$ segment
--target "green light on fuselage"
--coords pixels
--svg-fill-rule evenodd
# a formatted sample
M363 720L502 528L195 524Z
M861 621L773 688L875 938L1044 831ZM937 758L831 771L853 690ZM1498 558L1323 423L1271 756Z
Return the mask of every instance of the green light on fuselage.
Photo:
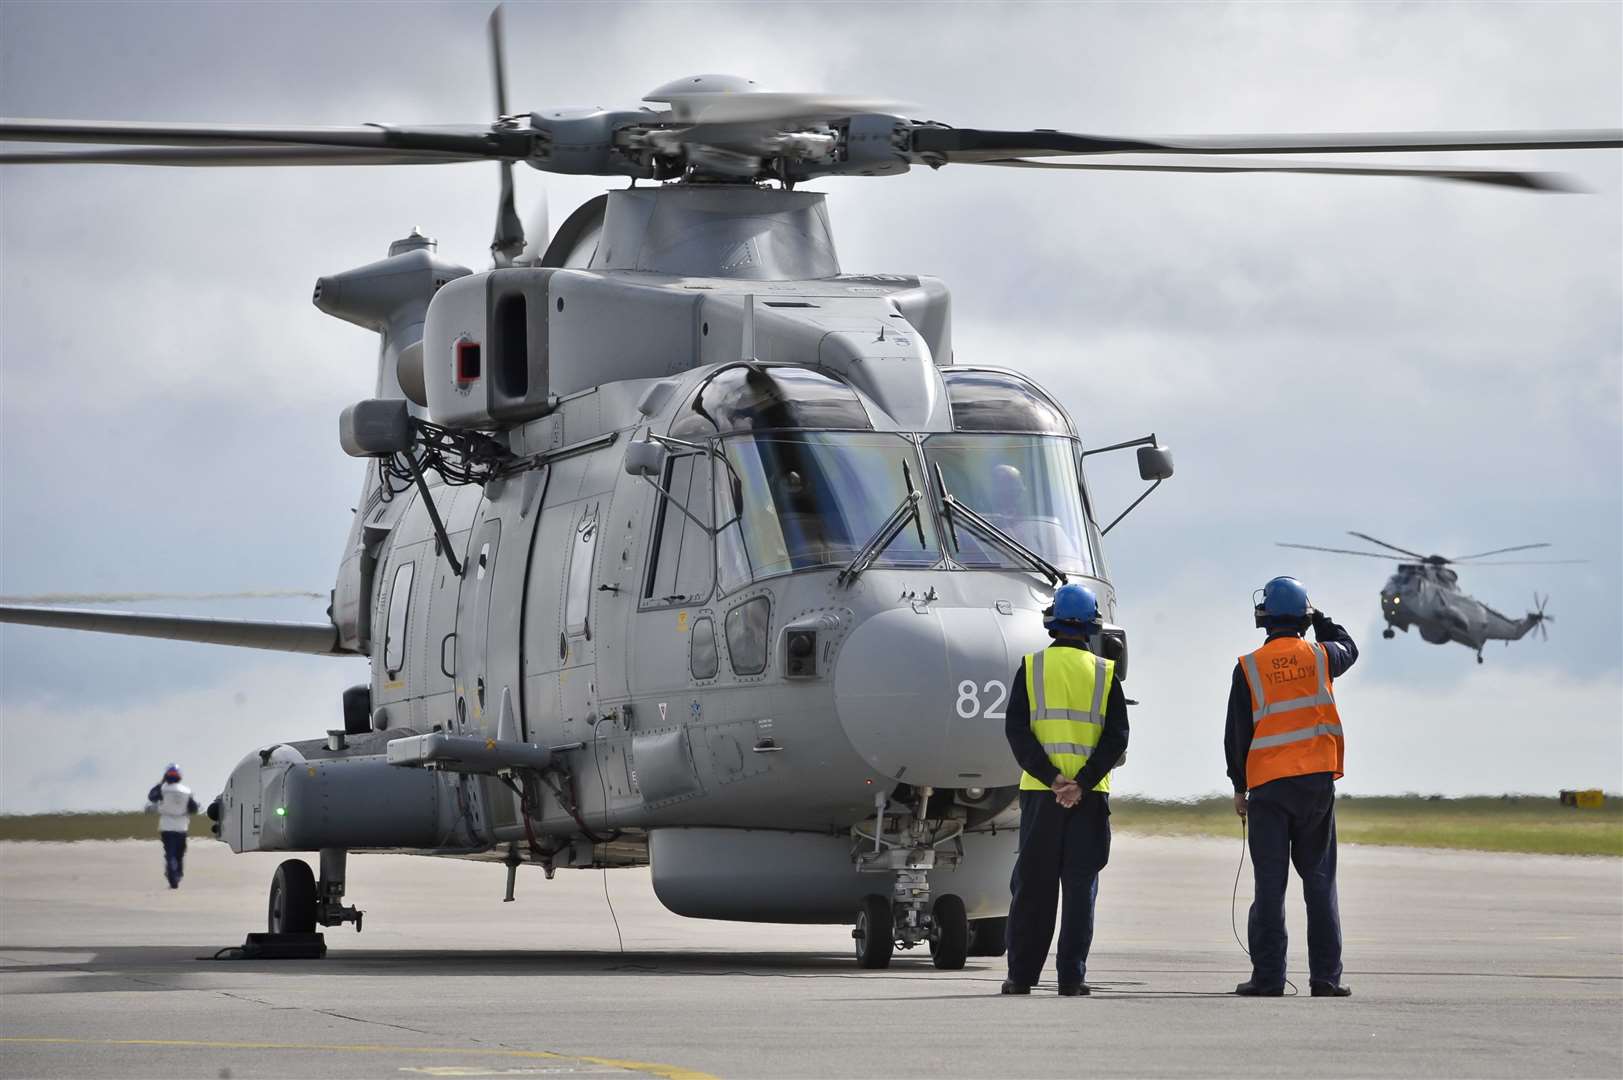
M275 812L276 816L281 817L286 816L286 811L285 807L279 807L275 808Z

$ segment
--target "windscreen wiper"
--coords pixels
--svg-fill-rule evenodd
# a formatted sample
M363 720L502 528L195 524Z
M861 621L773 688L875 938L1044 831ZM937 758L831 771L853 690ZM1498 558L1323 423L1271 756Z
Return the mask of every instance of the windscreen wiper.
M942 495L942 510L953 536L953 544L957 547L956 531L958 518L962 518L965 525L1027 564L1046 578L1053 585L1061 585L1069 579L1059 569L957 498L947 488L941 471L938 465L935 473Z
M920 492L911 489L911 482L909 477L909 490L901 502L838 575L837 583L846 584L854 580L873 564L903 530L910 520L918 521L922 543L922 526L919 507L922 496Z

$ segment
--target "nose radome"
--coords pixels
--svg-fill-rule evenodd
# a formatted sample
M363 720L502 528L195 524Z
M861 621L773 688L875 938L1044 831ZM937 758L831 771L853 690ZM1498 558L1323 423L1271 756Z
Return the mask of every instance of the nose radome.
M911 784L945 788L1002 786L1017 782L1019 775L1003 732L1013 675L1023 656L1048 643L1035 611L1002 615L991 610L964 608L900 608L875 615L858 626L837 657L834 682L837 710L845 734L864 759L881 775Z

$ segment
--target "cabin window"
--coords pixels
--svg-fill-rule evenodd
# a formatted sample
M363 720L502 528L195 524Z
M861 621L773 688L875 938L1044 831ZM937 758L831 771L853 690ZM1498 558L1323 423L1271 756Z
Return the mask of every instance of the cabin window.
M711 520L711 472L704 454L684 454L670 457L662 484L669 498L658 498L655 513L655 539L643 596L650 605L695 604L707 599L711 590L713 575L712 543L704 523Z
M414 567L414 562L406 562L397 569L391 588L386 626L384 668L391 677L403 668Z
M762 596L747 601L732 609L726 616L726 632L730 663L735 674L745 676L762 674L766 666L771 607L769 598Z
M591 574L597 527L596 506L584 510L574 531L571 547L565 611L565 631L568 636L590 636L588 619L591 593Z
M695 620L692 626L690 644L690 667L693 678L700 681L715 678L719 671L718 645L713 621L708 615Z

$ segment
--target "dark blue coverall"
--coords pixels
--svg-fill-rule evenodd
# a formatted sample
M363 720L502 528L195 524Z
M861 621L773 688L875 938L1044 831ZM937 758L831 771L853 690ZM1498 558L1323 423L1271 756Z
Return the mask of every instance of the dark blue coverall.
M1009 982L1028 987L1037 984L1053 940L1057 906L1060 926L1056 973L1061 986L1083 986L1092 937L1099 871L1108 863L1110 842L1108 794L1092 791L1127 750L1129 731L1127 707L1119 679L1112 679L1099 741L1075 779L1084 792L1075 808L1061 807L1052 791L1020 791L1021 818L1019 852L1011 880L1011 900L1007 933ZM1015 674L1006 715L1005 735L1020 768L1048 786L1060 775L1031 729L1024 660ZM1049 646L1085 649L1085 642L1061 638Z
M1342 942L1336 881L1337 863L1333 773L1322 772L1276 779L1250 790L1248 800L1249 849L1254 869L1254 897L1248 920L1248 937L1253 969L1252 982L1268 991L1283 988L1286 978L1287 932L1285 918L1285 898L1292 864L1301 878L1307 913L1310 979L1313 984L1339 986L1342 974ZM1225 742L1229 776L1236 794L1246 793L1246 763L1253 732L1251 693L1240 663L1235 665L1228 707ZM1316 639L1325 648L1331 679L1338 678L1356 662L1359 651L1345 629L1318 612L1312 620ZM1271 631L1268 637L1298 636L1294 631Z

